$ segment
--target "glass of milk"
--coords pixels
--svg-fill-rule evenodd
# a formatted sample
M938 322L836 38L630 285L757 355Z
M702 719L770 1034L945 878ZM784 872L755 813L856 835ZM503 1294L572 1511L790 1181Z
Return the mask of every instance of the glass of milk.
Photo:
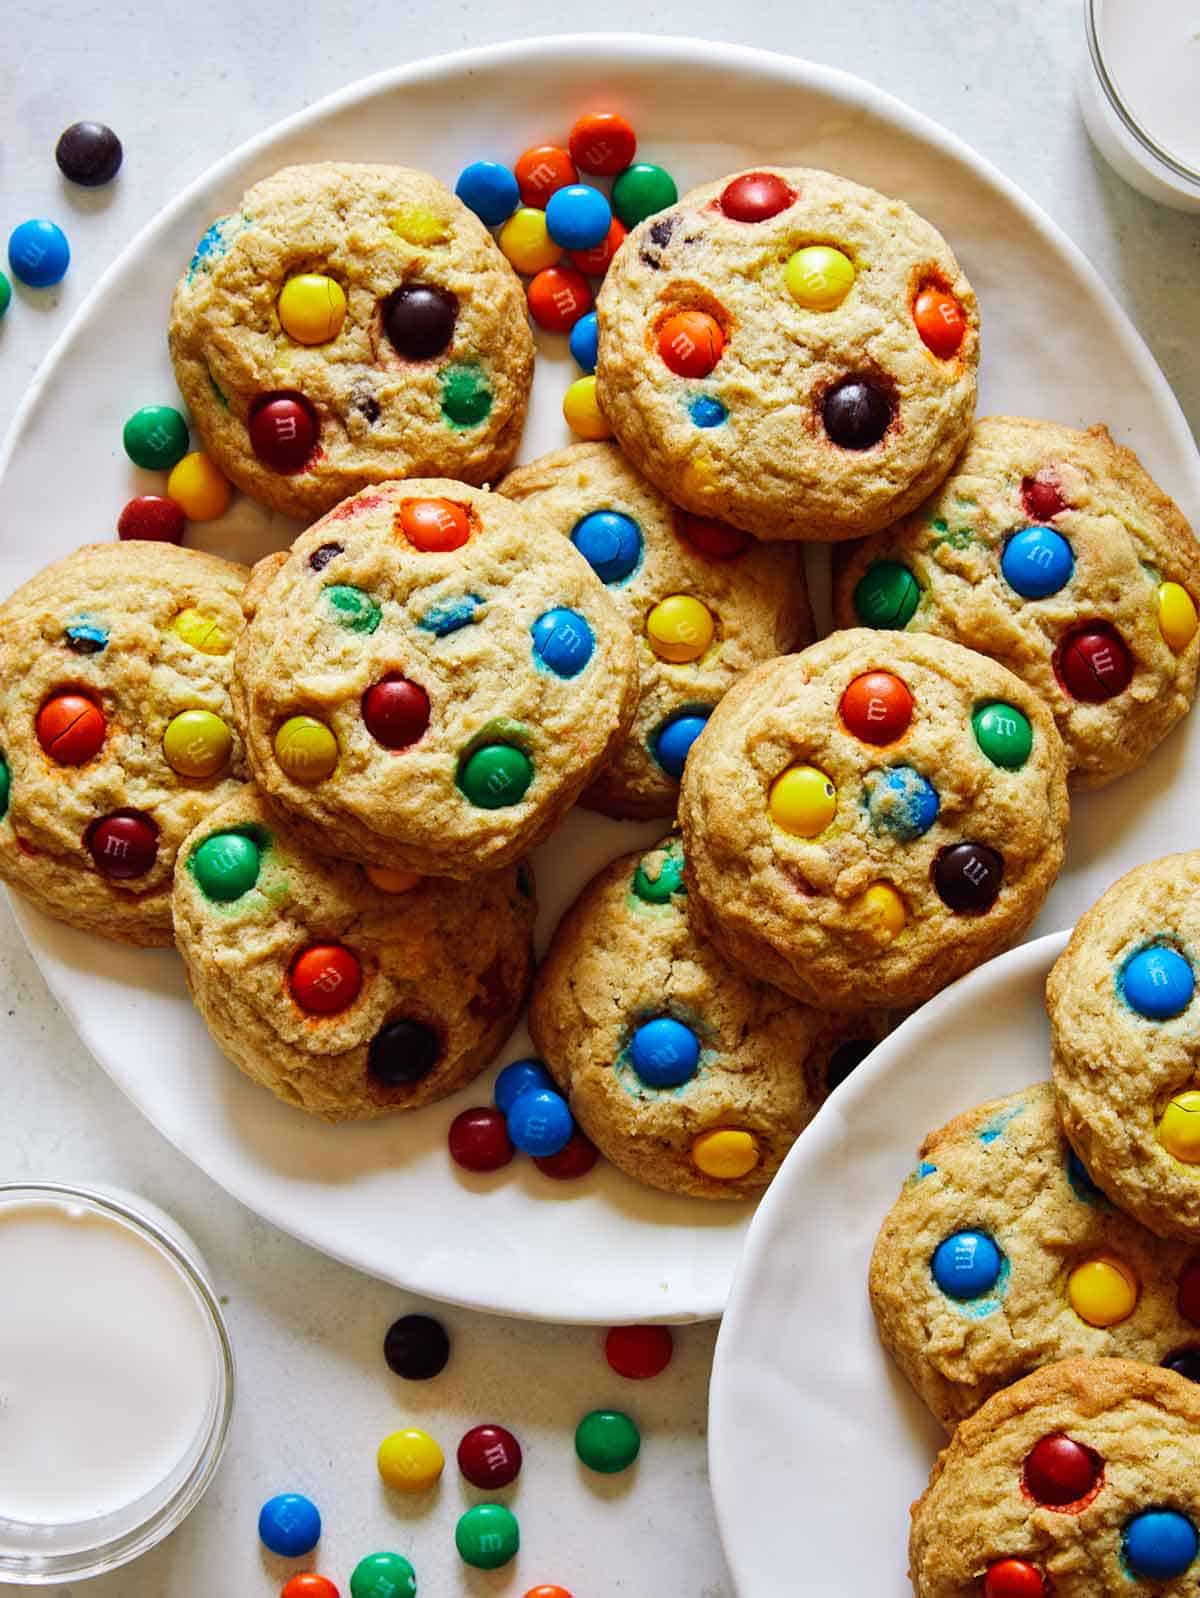
M1200 211L1200 4L1195 0L1084 0L1088 50L1079 78L1079 99L1084 120L1097 149L1120 176L1148 197L1178 209Z
M218 1305L194 1246L162 1212L131 1197L49 1183L0 1185L0 1582L47 1584L107 1572L146 1551L176 1527L201 1498L218 1464L229 1424L233 1397L233 1353Z

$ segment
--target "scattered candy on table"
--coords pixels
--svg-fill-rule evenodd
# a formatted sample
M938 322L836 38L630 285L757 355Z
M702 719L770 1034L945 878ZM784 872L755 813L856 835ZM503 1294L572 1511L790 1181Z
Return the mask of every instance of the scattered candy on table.
M457 1451L457 1463L462 1474L472 1485L483 1490L494 1491L511 1484L520 1473L523 1457L521 1447L516 1437L505 1428L494 1424L482 1424L471 1429L461 1438Z
M533 1156L543 1157L557 1154L566 1144L575 1125L565 1099L555 1090L534 1087L523 1092L513 1102L507 1116L507 1130L512 1143L523 1152Z
M673 1336L669 1327L653 1325L613 1327L607 1334L605 1342L605 1356L610 1367L620 1375L632 1380L649 1379L661 1373L671 1361L674 1348Z
M384 1358L390 1370L407 1380L420 1381L432 1379L444 1369L450 1357L450 1340L443 1326L431 1317L414 1313L399 1318L388 1328L383 1345Z
M523 205L545 209L549 198L559 189L575 183L578 175L570 156L567 151L557 146L546 144L528 149L519 156L515 164L514 171Z
M130 500L122 510L118 519L117 530L119 539L180 543L186 530L186 518L181 507L174 501L161 495L140 495Z
M595 1166L598 1156L596 1148L577 1126L563 1147L554 1154L533 1157L533 1163L542 1174L559 1181L575 1180L584 1176Z
M454 189L458 197L489 227L501 225L519 205L520 197L517 179L507 168L496 162L483 160L472 163L463 170Z
M494 1099L497 1108L506 1115L521 1093L537 1089L554 1090L554 1082L549 1072L541 1061L533 1058L515 1060L503 1068L497 1077L494 1088Z
M413 1494L428 1491L441 1477L444 1467L443 1451L434 1438L420 1428L406 1428L390 1434L381 1442L377 1451L377 1466L381 1479L392 1490Z
M570 184L555 191L548 200L545 210L547 230L554 241L569 251L585 251L599 246L607 237L612 222L612 212L609 202L599 190L580 184Z
M311 1572L300 1572L290 1577L281 1590L279 1598L340 1598L339 1590L334 1583L324 1576Z
M124 425L123 440L125 451L134 464L146 469L170 471L188 452L189 432L186 420L178 410L168 405L144 406L131 415Z
M630 1467L638 1456L640 1449L640 1433L634 1421L627 1414L611 1410L595 1410L584 1416L577 1426L575 1437L576 1452L582 1463L590 1469L602 1474L616 1474Z
M413 1598L417 1591L417 1580L412 1564L403 1556L395 1552L382 1551L363 1557L355 1567L350 1577L350 1598Z
M601 111L581 115L573 125L568 136L568 150L579 169L593 175L615 177L632 163L637 147L636 133L629 122L617 112Z
M596 391L596 379L594 375L587 375L577 379L568 387L563 400L563 415L569 426L580 438L589 441L600 441L611 437L612 431L600 408Z
M506 1506L496 1503L484 1503L467 1510L459 1519L455 1533L455 1543L463 1562L473 1567L486 1570L498 1569L516 1556L520 1545L520 1534L517 1519Z
M271 1552L284 1557L293 1558L307 1554L317 1545L321 1535L321 1517L315 1504L301 1493L284 1493L272 1497L263 1504L258 1518L258 1531L260 1539Z
M167 483L167 496L178 504L189 521L201 522L218 518L227 510L232 498L232 487L207 454L197 451L183 456L171 470Z
M627 228L632 228L647 217L675 203L678 198L676 183L662 167L649 163L635 163L616 176L612 191L612 209Z
M473 1173L488 1173L500 1169L511 1161L515 1151L510 1138L505 1115L499 1110L482 1107L465 1110L455 1117L448 1134L449 1151L456 1164Z
M584 275L573 267L552 266L539 271L528 284L527 294L530 312L536 322L547 331L567 334L590 309L593 296Z
M594 373L597 359L598 345L598 332L596 312L590 311L578 320L571 329L569 343L570 353L585 374L590 375Z
M121 141L109 126L93 121L81 121L71 125L61 135L55 148L55 159L60 170L69 181L84 187L99 187L111 182L121 167L123 156Z
M54 286L65 276L70 262L70 249L65 233L54 223L46 219L32 219L17 226L10 235L8 246L9 265L15 277L26 286L39 289Z
M561 248L549 235L544 212L528 206L522 206L503 225L498 238L499 246L515 270L525 275L532 275L558 263L563 253Z
M12 290L10 281L4 273L0 271L0 318L7 310L12 298Z

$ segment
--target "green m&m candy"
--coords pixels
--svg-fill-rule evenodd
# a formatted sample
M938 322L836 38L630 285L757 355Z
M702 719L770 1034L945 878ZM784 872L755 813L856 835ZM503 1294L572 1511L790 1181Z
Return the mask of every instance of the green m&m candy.
M261 851L254 839L242 833L222 832L211 836L198 846L191 856L190 867L200 891L211 900L224 903L235 900L255 886L261 866Z
M583 1464L593 1471L604 1474L616 1474L628 1468L637 1459L640 1448L640 1433L634 1421L625 1413L608 1410L597 1410L589 1413L578 1424L575 1436L576 1451Z
M381 620L381 610L375 600L363 590L349 585L333 585L323 590L323 597L337 621L344 627L354 632L368 635L375 632Z
M4 273L0 271L0 318L4 315L10 303L12 295L11 283Z
M457 1550L465 1563L476 1568L488 1570L497 1569L509 1562L519 1550L520 1538L518 1522L507 1506L497 1503L484 1503L475 1506L462 1515L456 1526L455 1539Z
M8 809L11 787L11 773L6 759L0 754L0 821L4 817Z
M491 410L492 400L490 388L480 367L472 364L458 364L447 367L441 377L443 414L451 424L460 427L472 427L484 421Z
M627 167L614 181L611 197L613 210L627 228L632 228L649 216L675 203L678 197L677 186L669 174L660 166L639 162Z
M391 1552L379 1552L360 1559L350 1576L350 1598L413 1598L418 1588L413 1566L404 1556Z
M507 744L485 744L470 754L460 768L457 786L472 803L484 809L496 809L518 804L530 785L534 775L533 763L522 750Z
M681 852L676 848L672 848L663 855L658 875L651 877L646 870L645 861L639 863L634 875L633 890L638 898L648 903L659 904L668 902L674 894L686 891L683 880L684 861Z
M180 412L169 406L146 406L135 412L125 423L123 434L124 447L129 458L138 466L152 470L170 470L187 454L189 445L188 425Z
M903 563L881 559L871 565L855 587L853 599L856 615L863 624L878 628L904 628L913 615L920 600L920 587L912 571Z
M972 716L972 725L977 742L982 752L992 763L1009 770L1016 770L1024 765L1031 752L1033 737L1031 724L1023 712L1011 705L1001 702L994 702L976 709Z

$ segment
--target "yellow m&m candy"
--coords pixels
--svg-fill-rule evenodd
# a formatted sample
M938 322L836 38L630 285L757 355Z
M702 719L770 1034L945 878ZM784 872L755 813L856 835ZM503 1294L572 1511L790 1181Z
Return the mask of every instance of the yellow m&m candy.
M1173 652L1180 653L1191 641L1197 630L1198 620L1196 605L1187 590L1180 584L1169 581L1161 584L1157 591L1157 612L1159 628L1164 639Z
M437 1482L444 1468L444 1455L438 1443L426 1432L417 1428L408 1428L391 1434L382 1441L377 1452L377 1465L380 1476L387 1486L400 1492L419 1493L428 1490Z
M330 728L316 718L298 714L286 720L277 731L274 741L276 759L284 773L294 781L307 785L322 781L334 771L338 758L338 745Z
M772 819L781 829L798 837L814 838L824 831L833 820L837 807L837 793L834 785L827 775L814 767L805 765L791 767L780 775L772 785L767 805Z
M345 294L340 284L326 275L315 273L303 273L290 278L279 295L277 306L280 322L285 332L297 342L306 345L318 345L335 339L343 326L347 308Z
M173 631L188 645L199 652L215 656L227 653L231 646L232 640L220 623L197 608L187 607L176 616L172 624Z
M498 240L500 248L515 270L529 277L555 264L562 258L563 250L550 236L544 211L528 207L520 207L501 228Z
M812 245L796 251L785 265L785 283L793 299L803 308L822 311L833 309L843 301L852 286L856 275L852 262L841 250L823 245Z
M1160 1144L1175 1158L1188 1164L1200 1162L1200 1090L1187 1090L1175 1096L1168 1104L1159 1122L1157 1133Z
M1068 1299L1076 1314L1089 1325L1106 1329L1119 1324L1132 1314L1138 1300L1139 1284L1131 1268L1114 1256L1101 1256L1080 1265L1071 1272L1067 1285Z
M232 734L226 723L214 713L204 710L189 710L178 714L170 721L164 733L162 744L164 758L173 771L186 778L200 779L215 775L227 765L232 748Z
M715 1179L729 1181L740 1179L754 1169L759 1162L760 1154L757 1139L748 1131L733 1129L719 1129L699 1135L692 1144L691 1157L694 1164L701 1173Z
M646 634L655 655L671 663L684 663L696 660L706 651L713 639L715 628L712 615L704 604L690 595L677 594L667 597L654 606L646 620Z
M867 918L870 932L880 944L890 943L905 927L907 914L903 898L889 883L879 882L870 886L852 902L851 908Z
M166 488L167 496L179 506L188 520L198 522L214 519L224 514L232 498L233 488L208 455L198 450L187 454L173 467L168 477Z
M609 438L612 431L600 408L596 393L596 379L594 375L580 377L568 387L563 400L563 416L575 434L585 440L597 441Z

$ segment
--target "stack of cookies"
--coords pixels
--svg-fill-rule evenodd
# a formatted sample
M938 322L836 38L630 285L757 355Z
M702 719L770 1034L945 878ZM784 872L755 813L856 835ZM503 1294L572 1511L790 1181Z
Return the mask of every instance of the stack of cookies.
M535 360L520 282L482 222L433 177L401 167L326 162L269 176L206 232L175 294L168 337L179 385L209 457L247 496L310 525L252 572L195 551L132 542L89 547L33 578L0 612L0 876L50 914L105 937L178 945L194 999L221 1047L246 1073L298 1107L336 1119L408 1110L456 1092L497 1056L533 981L534 878L525 859L577 803L622 821L662 820L664 837L607 865L564 918L533 986L530 1031L583 1130L616 1164L652 1186L714 1199L758 1194L821 1101L903 1011L1023 935L1050 891L1065 854L1069 779L1095 785L1137 766L1191 705L1199 659L1200 554L1177 508L1108 434L1004 417L973 423L981 327L974 292L944 238L906 205L829 173L785 167L732 174L635 225L611 262L598 299L597 395L616 440L574 444L515 468ZM815 642L803 543L837 543L833 633Z

